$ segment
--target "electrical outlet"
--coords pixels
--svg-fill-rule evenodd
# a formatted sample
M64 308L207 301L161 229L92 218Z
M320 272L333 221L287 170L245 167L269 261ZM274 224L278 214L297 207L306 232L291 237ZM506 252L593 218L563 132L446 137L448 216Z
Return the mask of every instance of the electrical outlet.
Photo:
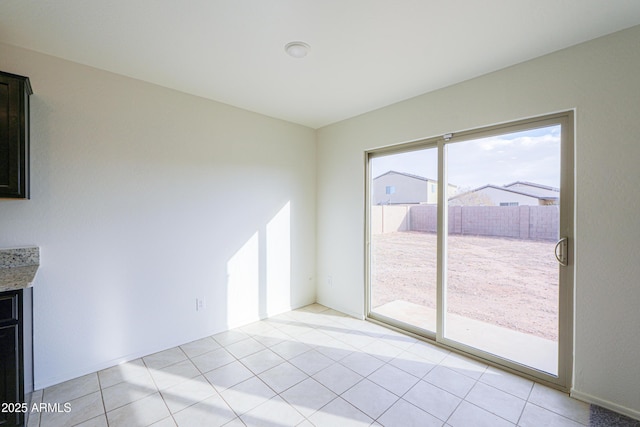
M331 275L330 275L328 276L327 277L327 284L330 288L333 284L333 279Z
M206 302L204 298L196 298L196 311L200 311L205 309L206 307Z

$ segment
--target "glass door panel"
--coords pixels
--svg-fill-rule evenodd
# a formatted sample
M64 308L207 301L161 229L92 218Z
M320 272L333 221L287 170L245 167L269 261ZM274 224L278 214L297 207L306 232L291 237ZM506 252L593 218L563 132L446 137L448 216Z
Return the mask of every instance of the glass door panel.
M448 199L448 218L443 338L552 375L558 375L559 299L559 266L554 254L554 248L559 238L560 217L561 125L555 125L483 138L450 143L446 146L448 183L455 186L456 193Z
M438 169L437 148L433 147L392 154L373 156L369 163L369 203L369 239L370 309L371 315L422 330L436 333L437 247L437 233Z

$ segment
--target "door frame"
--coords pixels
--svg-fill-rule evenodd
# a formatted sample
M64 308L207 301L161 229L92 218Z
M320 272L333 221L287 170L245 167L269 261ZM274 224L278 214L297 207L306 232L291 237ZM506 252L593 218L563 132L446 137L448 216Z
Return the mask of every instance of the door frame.
M488 364L496 366L565 391L571 389L573 374L573 317L575 278L575 174L574 109L560 112L471 129L365 151L364 155L365 169L365 317L369 320L400 330L420 339L426 340L453 351L459 352ZM447 244L444 231L448 230L447 197L446 157L448 144L554 125L561 124L560 168L561 166L559 236L568 238L567 253L568 261L566 266L559 266L558 311L558 375L552 375L491 354L444 337L446 305L446 264ZM372 265L371 244L371 189L372 180L370 162L375 157L435 147L438 151L438 211L437 244L437 288L436 331L430 331L372 312L371 301L371 269Z

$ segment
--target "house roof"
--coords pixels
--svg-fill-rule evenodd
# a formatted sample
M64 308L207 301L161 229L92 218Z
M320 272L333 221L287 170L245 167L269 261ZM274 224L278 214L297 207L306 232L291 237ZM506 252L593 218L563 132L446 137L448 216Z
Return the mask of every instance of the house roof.
M508 184L504 185L505 188L518 185L524 185L537 188L559 192L559 188L557 188L540 184L530 182L526 181L515 181L515 182Z
M428 181L437 182L437 180L432 179L412 174L390 170L374 178L374 180L382 177L388 175L393 174L405 176L411 178L420 180L424 181Z
M508 187L513 185L516 183L512 183L507 186L500 186L489 184L482 186L466 192L451 197L450 200L458 198L467 194L479 191L488 188L512 193L539 199L540 200L558 200L560 196L553 196L537 194L533 192L528 191L516 190ZM535 186L546 187L536 184L532 184ZM553 187L548 187L549 189L553 189Z

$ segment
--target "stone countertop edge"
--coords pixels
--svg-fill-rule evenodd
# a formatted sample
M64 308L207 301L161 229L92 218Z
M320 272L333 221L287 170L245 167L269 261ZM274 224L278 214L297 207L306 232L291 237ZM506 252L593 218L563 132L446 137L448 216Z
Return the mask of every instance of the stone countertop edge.
M0 292L23 289L32 285L34 279L39 266L40 255L39 247L21 247L23 248L0 249Z

